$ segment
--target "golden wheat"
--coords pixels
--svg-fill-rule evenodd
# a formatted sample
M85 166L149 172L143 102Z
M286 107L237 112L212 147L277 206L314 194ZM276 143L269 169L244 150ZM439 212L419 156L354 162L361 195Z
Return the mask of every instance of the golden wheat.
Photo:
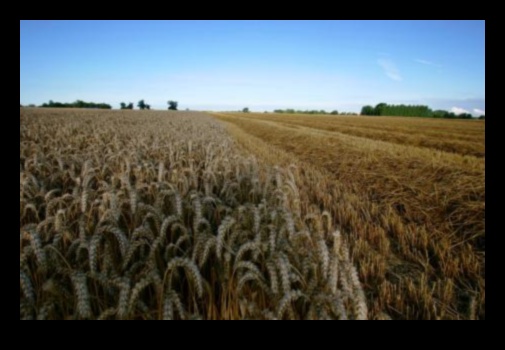
M361 306L360 282L346 257L332 252L343 248L336 244L331 233L335 219L316 202L306 203L300 188L298 168L269 166L258 162L254 156L240 150L221 123L203 114L179 113L152 113L43 110L21 111L20 170L20 319L271 319L275 318L308 319L318 315L323 318L365 318L367 309ZM351 286L344 299L342 289ZM310 219L301 220L307 216L306 208L310 208Z
M299 254L307 247L318 254L319 269L342 270L347 279L338 282L345 294L358 298L364 297L348 283L352 270L343 269L331 258L328 266L324 250L317 239L322 236L327 241L333 225L343 232L350 249L350 259L356 266L368 308L368 317L376 319L452 319L485 318L485 202L484 123L480 121L454 121L413 118L353 117L252 114L213 114L216 118L227 123L228 130L235 138L242 152L256 155L262 164L288 169L293 166L298 193L296 205L289 206L295 218L298 212L315 237L300 248ZM324 316L326 311L314 307L310 309L311 317ZM315 279L309 279L310 288L317 290ZM335 289L335 280L330 280L329 289ZM324 216L317 213L322 207L326 210ZM351 315L359 315L359 307ZM272 246L278 243L272 236Z

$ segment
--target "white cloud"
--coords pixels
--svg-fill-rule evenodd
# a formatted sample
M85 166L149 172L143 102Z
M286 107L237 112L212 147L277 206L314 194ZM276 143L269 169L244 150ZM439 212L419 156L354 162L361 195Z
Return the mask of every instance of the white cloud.
M473 109L474 113L474 114L483 115L485 115L485 111L480 109L475 108Z
M429 65L437 67L441 67L441 65L427 60L421 59L415 59L415 63L416 62L426 65Z
M459 107L453 107L449 110L452 112L457 115L464 113L471 113L467 110Z
M403 80L398 69L392 60L384 58L382 58L377 60L377 62L383 69L387 76L393 80L399 81Z

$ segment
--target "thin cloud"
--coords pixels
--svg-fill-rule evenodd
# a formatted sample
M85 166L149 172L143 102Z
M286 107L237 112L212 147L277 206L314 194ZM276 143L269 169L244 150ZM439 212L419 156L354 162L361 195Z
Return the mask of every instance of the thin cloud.
M480 109L474 108L473 110L475 114L484 115L485 115L485 111Z
M389 59L382 58L377 60L377 62L379 65L384 71L387 76L393 80L397 81L401 81L403 79L402 78L398 69L393 61Z
M441 67L441 65L427 60L421 59L415 59L415 62L417 62L421 64L433 66L437 67Z
M470 113L469 111L463 108L457 107L452 107L450 111L457 115L464 113Z

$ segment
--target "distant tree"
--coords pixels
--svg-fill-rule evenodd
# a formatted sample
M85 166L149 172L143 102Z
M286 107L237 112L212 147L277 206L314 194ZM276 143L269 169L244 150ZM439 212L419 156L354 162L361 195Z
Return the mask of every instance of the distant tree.
M145 107L147 110L150 110L150 105L146 104Z
M376 105L374 109L374 115L380 116L382 115L386 115L386 109L388 105L385 103L380 103Z
M367 105L363 107L360 114L362 115L366 115L371 116L369 115L374 115L375 111L375 110L372 106L368 105Z
M121 102L120 105L120 109L126 109L126 104L123 102Z
M23 107L22 103L21 105L20 103L20 107Z
M104 109L110 109L112 108L109 104L103 103L86 102L81 100L76 100L75 102L69 103L53 102L55 101L50 100L49 103L44 103L40 106L42 107L63 108L83 108Z
M340 113L336 110L334 110L329 113L332 115L337 115Z
M178 102L176 101L171 101L171 100L167 102L169 106L168 109L171 110L177 110Z
M432 116L435 118L445 118L447 114L447 111L443 110L434 110Z
M469 113L462 113L458 115L458 118L463 119L471 119L473 118L471 114Z
M137 105L139 108L140 109L142 110L146 108L146 105L143 99L139 101Z
M34 108L37 106L34 104L29 104L28 107Z
M443 111L438 111L437 110L435 114L428 106L422 105L389 105L385 103L378 103L375 107L367 106L362 107L361 115L390 116L394 116L417 117L448 117L447 112Z
M482 115L477 118L482 120L483 119L485 119L485 115Z
M244 108L243 108L242 112L245 113L249 113L249 109L250 108L246 107Z
M133 104L131 101L126 107L125 109L128 109L133 110Z

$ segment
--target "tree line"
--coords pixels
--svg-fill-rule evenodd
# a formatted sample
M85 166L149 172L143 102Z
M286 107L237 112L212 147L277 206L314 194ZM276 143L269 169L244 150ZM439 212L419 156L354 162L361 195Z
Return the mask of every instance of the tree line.
M68 103L55 102L51 100L47 103L43 103L40 107L49 108L89 108L108 109L112 109L111 105L105 103L101 103L87 102L80 100L74 101L76 102Z
M55 102L51 100L47 103L44 103L38 107L51 108L89 108L108 109L112 109L111 105L105 103L101 103L87 102L80 100L70 103ZM151 107L148 103L147 105L143 99L137 103L137 107L141 110L147 109L148 111ZM120 109L134 109L134 106L132 102L127 103L121 101L120 105ZM167 102L169 110L177 110L178 105L177 101L171 100ZM35 105L29 105L29 107L35 107ZM20 108L24 106L20 104Z
M343 112L339 113L336 109L330 112L328 112L324 110L305 110L285 109L277 109L272 112L276 113L295 114L320 114L341 115L357 115L357 113L347 112Z
M362 106L361 115L376 116L394 116L417 117L447 118L450 119L471 119L474 117L469 113L464 113L456 114L453 112L442 110L431 110L427 105L406 105L402 104L398 105L391 105L384 103L379 103L374 107L370 105ZM481 119L485 119L484 114L478 118Z
M150 105L145 103L146 102L142 99L137 103L137 107L141 110L145 109L150 110ZM168 110L177 110L178 104L178 103L179 102L170 100L167 102L168 106ZM133 103L131 102L128 104L121 102L120 105L120 109L133 109Z
M150 105L145 103L146 102L142 99L137 103L137 107L141 110L145 109L150 110ZM167 102L169 111L170 110L177 110L178 103L179 102L171 100ZM133 103L131 102L128 104L121 102L120 105L120 109L133 109Z

